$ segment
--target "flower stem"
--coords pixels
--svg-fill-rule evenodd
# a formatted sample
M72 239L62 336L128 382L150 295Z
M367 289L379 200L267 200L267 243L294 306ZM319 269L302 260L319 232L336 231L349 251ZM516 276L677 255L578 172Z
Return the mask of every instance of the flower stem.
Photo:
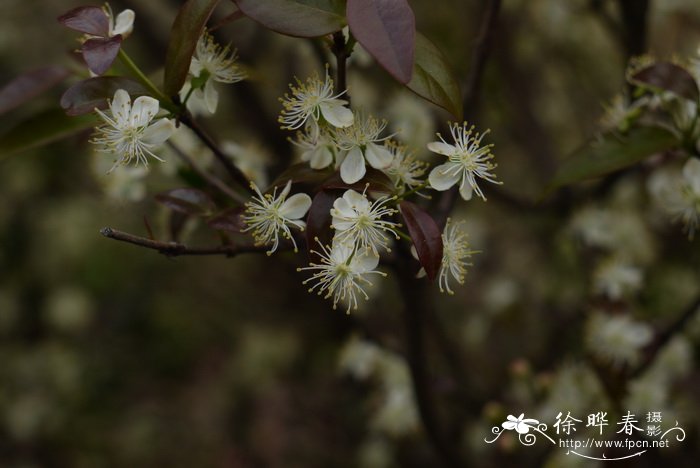
M162 106L166 109L177 114L178 109L172 101L172 100L163 94L163 93L141 70L126 53L122 47L119 51L118 56L122 62L128 69L148 90L152 95L154 97L159 100Z

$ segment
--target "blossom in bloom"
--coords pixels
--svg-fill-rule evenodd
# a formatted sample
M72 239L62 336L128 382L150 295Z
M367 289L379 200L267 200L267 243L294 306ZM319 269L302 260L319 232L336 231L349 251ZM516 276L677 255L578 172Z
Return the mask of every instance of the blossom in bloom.
M198 41L195 52L190 64L190 72L195 78L206 79L202 89L198 89L193 92L195 99L203 100L209 112L215 113L218 103L218 92L215 87L214 82L229 84L238 82L246 78L246 74L237 63L237 53L228 46L222 47L216 42L212 36L205 31Z
M597 356L610 361L614 365L635 365L639 360L642 349L649 344L653 336L652 330L647 324L633 320L629 315L613 315L597 312L591 316L587 325L587 345L591 352Z
M317 75L310 77L303 83L297 79L297 86L290 84L291 96L287 93L281 100L283 108L279 120L285 129L294 130L302 128L305 124L310 123L315 132L318 128L318 123L321 117L334 127L347 127L353 124L354 118L352 111L345 106L349 102L339 98L345 92L334 95L333 82L326 69L325 78L322 82Z
M231 156L235 164L248 179L253 181L259 186L267 186L268 182L267 168L271 161L271 157L266 148L256 142L249 142L241 144L230 141L224 141L221 146L224 153Z
M507 421L502 423L502 427L507 430L516 430L520 434L527 434L531 428L536 427L539 423L539 421L535 419L524 418L524 413L521 413L517 418L512 415L507 415Z
M316 291L318 295L325 294L324 298L333 300L333 309L336 309L339 302L347 304L347 314L353 308L358 309L358 294L364 296L365 300L369 299L364 287L373 285L366 277L371 274L387 275L376 270L380 257L368 249L354 246L343 242L335 241L331 247L323 245L318 241L322 252L312 251L320 257L320 263L310 263L308 267L299 268L298 271L308 270L315 273L302 284L315 283L309 290L310 293Z
M641 289L643 276L640 269L617 258L603 262L595 271L593 281L593 286L596 293L603 294L613 300L617 300L622 299L625 295L633 293Z
M380 246L388 250L388 232L398 239L398 235L395 230L397 223L383 218L389 217L398 211L386 205L395 198L391 197L383 197L371 203L365 194L349 189L340 198L336 199L330 212L332 219L332 226L336 231L335 235L338 241L358 246L363 249L368 249L377 254L377 247Z
M132 33L135 16L135 12L130 9L125 9L115 17L108 3L103 8L109 20L109 31L108 33L109 37L113 37L117 35L121 35L123 39L127 37Z
M649 182L649 188L658 203L670 214L683 222L691 240L694 236L695 232L700 225L700 158L690 158L684 165L680 176L664 171L654 174Z
M273 245L266 254L270 255L278 248L280 233L283 237L292 241L295 252L299 250L291 233L290 225L304 231L306 224L300 219L306 214L312 203L311 199L307 194L301 193L293 195L287 199L291 189L291 179L278 196L276 187L271 194L262 194L255 184L250 183L256 194L251 201L246 203L246 209L242 220L247 226L242 232L252 231L256 245Z
M418 179L425 174L428 164L419 160L411 153L409 153L407 147L391 141L386 141L385 146L392 155L392 162L384 171L394 183L395 187L399 189L402 193L406 190L410 190L422 184L423 180Z
M153 150L159 145L165 142L175 131L175 125L172 120L163 118L152 122L159 110L159 101L149 96L139 96L132 105L130 96L124 89L118 89L109 104L109 110L105 112L95 109L98 114L103 120L104 124L96 128L91 142L99 146L98 151L110 153L116 155L117 159L112 169L120 164L129 164L134 158L137 163L148 165L147 155L162 162L163 160L154 154Z
M309 162L311 169L323 169L329 166L333 163L336 149L335 144L331 136L325 129L315 130L309 126L306 126L304 131L297 132L297 140L291 140L292 144L299 148L302 161Z
M341 178L345 183L352 184L363 178L366 172L365 160L375 169L384 170L392 164L393 155L385 146L378 144L390 137L381 138L380 135L387 125L387 121L380 121L373 117L360 114L356 116L353 125L333 130L336 144L341 151L339 161Z
M462 125L455 123L450 124L450 129L454 144L448 144L439 133L440 142L430 142L427 146L430 151L449 157L447 162L436 167L429 174L429 181L432 188L439 191L444 191L459 183L460 194L464 200L470 200L474 191L480 198L487 200L477 184L476 178L480 178L496 184L500 184L491 172L497 165L490 160L494 157L491 151L492 145L481 145L481 141L488 131L481 134L474 132L474 125L468 128L466 122Z
M460 284L464 284L467 267L472 265L466 261L474 254L479 252L470 250L466 232L462 228L464 222L453 223L449 217L442 234L443 252L439 274L439 287L441 292L446 292L454 295L454 291L449 287L450 276ZM422 267L417 276L422 278L426 273ZM416 260L418 257L414 247L412 247L412 252Z

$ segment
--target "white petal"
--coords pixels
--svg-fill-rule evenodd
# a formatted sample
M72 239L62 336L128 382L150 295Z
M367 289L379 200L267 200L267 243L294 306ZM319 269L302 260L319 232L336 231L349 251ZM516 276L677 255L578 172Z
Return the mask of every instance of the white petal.
M352 259L350 263L351 269L357 273L365 273L374 270L377 266L379 262L379 256L367 249L363 249L357 251L355 255Z
M363 212L368 210L370 204L367 198L360 193L356 192L355 190L349 189L343 195L343 199L345 199L353 210Z
M279 198L284 198L290 193L291 189L292 182L290 178L286 184L284 188L281 193L280 192Z
M195 57L193 57L191 61L189 71L193 76L198 77L200 74L203 68L200 61Z
M131 34L135 17L134 11L130 9L126 9L119 14L116 18L114 28L111 35L121 34L124 38Z
M353 245L345 242L336 241L337 237L334 237L330 257L331 261L338 264L342 263L346 263L353 251Z
M343 101L333 99L335 100L320 102L320 108L321 112L326 121L332 125L341 128L351 126L354 121L354 116L351 110L343 106Z
M332 163L333 159L333 155L330 149L326 146L322 146L318 148L311 152L310 161L310 167L314 169L322 169L328 166Z
M442 142L432 142L427 144L427 147L430 151L447 156L449 156L456 152L456 147Z
M330 213L334 216L346 217L348 218L355 217L357 214L353 208L351 203L347 200L342 197L335 200L333 204L333 209L336 214Z
M469 201L472 198L473 190L472 186L466 181L462 181L464 182L460 185L459 191L461 196L465 201Z
M416 275L416 278L420 278L419 279L427 276L427 274L424 268L422 266Z
M211 114L215 113L218 105L218 101L219 95L217 90L216 90L212 80L207 80L207 81L204 87L204 98L207 109Z
M692 157L684 164L683 170L683 175L686 180L693 190L696 195L700 195L700 159Z
M293 220L302 218L306 213L310 207L312 202L311 198L306 193L297 193L285 201L281 206L279 210L279 214L284 217Z
M175 132L176 128L174 122L170 119L161 119L149 126L144 132L142 139L145 143L156 145L162 144L164 142Z
M128 92L123 89L118 89L115 93L110 105L110 109L115 120L120 126L128 126L131 109L131 100Z
M368 143L365 152L365 157L371 166L376 169L384 169L391 165L393 158L391 152L384 147L373 143Z
M360 149L356 147L351 150L341 164L340 169L341 179L346 183L351 184L357 182L365 175L366 171L364 158Z
M335 215L332 219L332 224L333 228L337 231L344 231L350 229L354 226L354 222L350 221L347 221L343 218L335 217Z
M445 191L454 185L460 179L460 172L454 170L454 164L450 163L445 163L434 168L429 175L429 181L432 188L439 191Z
M159 101L149 96L140 96L135 100L131 110L130 123L133 127L142 127L147 125L155 116L159 110Z

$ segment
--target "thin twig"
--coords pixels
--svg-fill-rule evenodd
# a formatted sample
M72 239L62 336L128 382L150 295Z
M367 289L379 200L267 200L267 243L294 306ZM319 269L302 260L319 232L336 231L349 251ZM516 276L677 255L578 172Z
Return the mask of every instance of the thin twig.
M267 247L263 246L237 245L223 245L203 247L191 247L181 243L175 242L166 242L154 240L106 227L99 232L105 237L119 241L128 243L156 251L168 257L187 256L223 255L227 257L233 257L240 254L247 253L261 253L266 251Z
M223 181L201 168L179 147L170 141L166 143L171 147L178 157L184 161L189 166L211 186L217 189L222 193L235 200L242 203L246 202L247 198L229 188Z
M208 148L212 151L214 155L220 162L235 181L238 184L244 189L250 193L254 193L249 180L232 162L229 157L222 151L216 143L201 127L191 116L188 112L180 117L180 122L189 127Z
M333 34L333 45L331 49L336 59L336 92L345 92L344 99L349 102L350 98L347 94L347 60L349 56L344 35L341 30Z

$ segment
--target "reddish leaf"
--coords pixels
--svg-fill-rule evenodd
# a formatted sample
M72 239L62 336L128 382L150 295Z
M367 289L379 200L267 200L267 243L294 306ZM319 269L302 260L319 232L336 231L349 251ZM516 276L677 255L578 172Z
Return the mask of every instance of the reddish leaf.
M413 92L427 100L449 111L459 122L462 118L462 98L459 83L451 67L440 50L419 32L416 37L415 61L412 78L406 86Z
M66 111L67 115L80 115L92 112L96 108L103 108L107 107L107 100L112 98L118 89L124 89L132 96L147 95L148 91L138 82L129 78L112 76L106 76L87 79L75 84L66 91L61 98L60 104Z
M316 194L312 201L307 217L306 238L309 251L308 255L310 260L318 261L318 256L312 253L311 250L318 251L320 250L319 242L325 246L332 243L333 232L331 226L332 218L330 214L334 201L342 195L342 191L338 190L322 190Z
M90 39L85 42L82 47L82 53L86 63L91 71L98 75L104 74L111 66L116 57L119 52L122 40L121 34L110 38L100 38Z
M109 19L102 8L95 6L82 6L74 9L59 17L58 21L68 28L81 32L100 37L107 37L109 33Z
M368 166L366 174L361 180L353 184L346 184L341 178L339 172L336 172L323 182L322 187L336 189L352 189L358 192L363 192L369 183L369 191L385 194L390 194L394 192L395 187L391 180L382 172Z
M155 199L162 204L175 211L193 216L206 216L213 212L216 208L215 204L208 194L198 189L184 188L180 188L164 192L155 196Z
M15 108L28 101L62 81L69 75L68 69L60 66L52 65L25 73L15 78L6 85L0 91L0 115Z
M415 35L415 19L412 9L406 0L347 0L347 21L353 35L357 40L378 62L384 68L401 83L406 84L411 80L414 61Z
M245 209L244 207L236 207L225 210L207 221L207 224L214 229L236 233L240 232L246 227L242 219L242 215Z
M298 37L318 37L341 30L345 26L344 9L344 2L340 0L233 0L244 14L267 28L282 34Z
M189 70L191 60L199 38L202 34L207 21L211 15L219 0L187 0L180 9L173 24L167 49L164 76L164 91L167 96L176 96L184 84Z
M434 280L437 276L441 265L443 252L443 246L440 229L432 217L426 212L418 206L408 201L402 201L399 205L400 210L418 255L419 260L426 272L427 276L430 280Z
M669 91L694 102L698 100L699 94L698 86L693 76L684 68L678 65L667 62L658 62L636 73L631 79L634 82Z

